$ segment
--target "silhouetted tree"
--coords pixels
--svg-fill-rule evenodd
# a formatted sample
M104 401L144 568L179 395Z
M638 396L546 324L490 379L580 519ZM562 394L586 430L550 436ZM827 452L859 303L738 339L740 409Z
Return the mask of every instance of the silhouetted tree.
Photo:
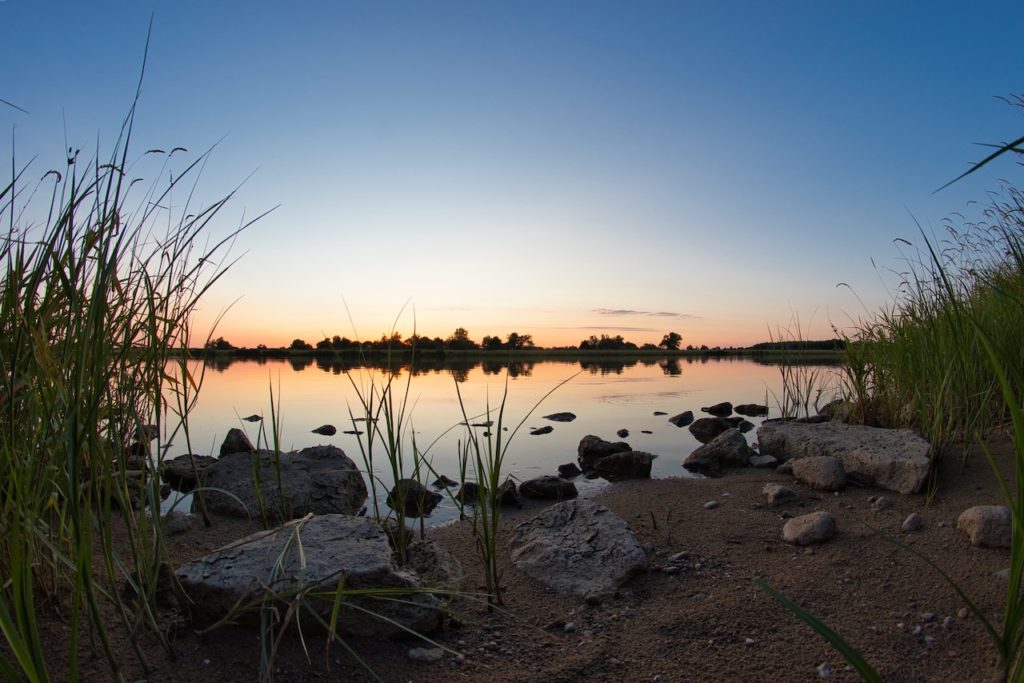
M513 331L508 336L506 345L508 349L517 350L529 348L533 348L534 344L531 334L525 334L521 335L518 333Z
M448 348L457 350L474 349L479 346L469 337L468 331L462 327L458 327L446 341Z
M483 337L481 344L481 348L489 350L497 350L503 348L503 343L500 337L496 336L488 336Z
M289 349L294 350L309 350L313 348L310 344L301 339L296 338L290 343Z
M681 335L673 331L666 334L661 341L659 345L662 348L668 350L679 350L682 339Z
M231 350L236 348L228 341L222 337L220 337L208 341L205 346L206 349L217 350Z

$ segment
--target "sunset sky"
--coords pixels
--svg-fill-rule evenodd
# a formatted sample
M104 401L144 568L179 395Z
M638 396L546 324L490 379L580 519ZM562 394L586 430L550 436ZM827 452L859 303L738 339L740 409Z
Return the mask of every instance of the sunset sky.
M262 211L275 210L238 236L230 255L239 259L205 299L194 329L203 336L226 309L217 332L237 345L286 345L297 336L313 343L327 334L376 339L398 319L399 331L444 337L464 325L474 339L518 330L544 345L574 344L592 334L620 334L640 344L677 330L686 344L747 345L798 323L805 337L823 338L887 304L902 266L894 237L920 243L919 229L941 236L944 218L956 211L970 217L1013 166L999 162L939 193L933 192L988 153L975 143L999 143L1024 134L1024 111L996 99L1024 92L1024 3L852 2L247 2L183 0L172 2L0 0L0 98L26 111L0 103L0 160L31 161L31 181L62 165L66 146L109 150L134 94L151 16L154 25L135 132L134 174L173 174L212 146L192 207L241 188L209 230L213 241ZM146 149L187 147L166 164Z

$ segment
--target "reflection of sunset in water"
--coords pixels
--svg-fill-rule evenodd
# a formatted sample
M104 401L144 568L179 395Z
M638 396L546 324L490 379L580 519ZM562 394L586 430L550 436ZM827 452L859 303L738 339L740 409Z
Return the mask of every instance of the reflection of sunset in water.
M406 367L396 373L392 385L397 400L408 390L407 425L414 429L418 448L425 450L436 472L458 479L457 444L464 436L463 428L450 429L463 421L455 381L471 421L483 422L489 404L495 423L507 382L504 425L507 438L544 395L557 387L530 415L510 443L504 471L521 480L555 472L559 464L575 461L578 442L589 433L614 441L619 428L630 430L626 440L633 449L657 454L652 473L653 477L689 476L679 463L699 444L688 431L667 423L669 416L691 409L700 418L700 408L718 402L767 403L775 416L781 391L780 369L740 358L680 358L667 360L581 362L577 360L530 362L513 365L506 374L504 362L474 361L410 373ZM348 410L357 418L363 414L353 383L366 393L374 380L378 388L387 380L383 370L355 369L348 374L339 366L307 359L297 362L276 359L263 362L233 361L219 369L207 368L198 404L190 419L193 452L216 454L228 428L241 427L256 444L260 425L239 419L254 413L265 416L270 432L271 388L280 413L281 450L293 450L319 444L338 445L362 468L358 438L343 431L366 428L362 421L353 426ZM571 423L553 423L542 416L566 410L578 416ZM336 425L338 434L327 438L310 432L322 424ZM171 457L187 451L180 434L169 451ZM450 506L434 513L433 521L448 519L454 514ZM555 431L541 436L529 435L529 429L550 425ZM581 490L602 486L602 482L576 481ZM381 478L388 463L377 461L374 468ZM411 461L411 433L406 434L406 443ZM197 374L203 366L198 361L189 366ZM749 432L748 441L756 440L756 432Z

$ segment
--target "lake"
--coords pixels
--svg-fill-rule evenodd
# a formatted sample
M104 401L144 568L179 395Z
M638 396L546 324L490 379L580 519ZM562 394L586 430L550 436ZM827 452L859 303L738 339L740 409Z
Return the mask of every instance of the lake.
M681 466L682 460L700 444L686 428L677 428L666 419L688 409L701 418L700 408L720 402L768 404L771 417L778 417L783 378L777 361L742 357L649 357L594 361L571 359L513 362L473 360L410 369L407 365L400 368L391 383L398 401L408 388L405 420L407 471L411 470L412 437L438 474L459 479L458 442L465 439L459 393L471 422L485 422L488 405L494 421L507 385L504 423L507 437L525 417L522 427L510 440L503 470L520 481L557 472L557 465L575 461L579 440L590 433L611 441L625 440L633 449L657 454L651 477L695 477ZM265 416L266 432L270 432L271 395L278 415L279 445L285 451L326 443L342 448L362 470L364 466L357 436L342 432L354 429L366 430L365 422L352 423L349 415L363 416L356 388L367 394L372 382L379 387L388 380L384 370L365 367L346 369L341 363L310 358L193 362L189 366L195 377L203 376L201 392L190 418L191 451L200 454L217 454L228 428L239 427L255 445L261 437L260 424L240 419L253 414ZM380 506L392 482L387 461L374 463ZM433 525L458 517L454 505L446 498L426 521ZM583 496L609 484L603 480L575 479ZM573 412L578 418L568 423L548 421L541 416L564 411ZM166 457L189 452L182 434L177 434ZM830 376L836 361L823 361L804 366ZM339 430L335 436L322 436L310 431L327 423ZM529 430L547 425L554 428L550 434L531 436ZM616 434L622 428L630 434L622 440ZM748 441L756 441L756 430L747 434ZM421 477L428 482L435 478L428 473ZM765 418L748 418L757 425Z

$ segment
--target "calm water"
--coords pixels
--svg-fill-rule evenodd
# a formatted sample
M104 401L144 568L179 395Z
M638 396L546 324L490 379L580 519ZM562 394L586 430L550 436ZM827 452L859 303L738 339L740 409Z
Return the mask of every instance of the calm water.
M722 401L768 404L771 418L778 415L777 402L781 396L781 374L777 366L740 358L670 359L650 359L607 362L543 361L510 365L489 361L417 370L401 369L393 385L403 391L409 381L407 419L421 451L430 445L427 455L436 471L458 480L457 441L464 436L464 428L449 429L463 421L456 391L456 382L472 422L483 421L488 404L496 410L508 381L505 423L510 433L544 395L565 380L569 380L541 403L510 442L504 469L519 481L556 472L557 465L575 461L578 441L591 433L612 441L625 440L635 449L657 454L652 477L691 476L680 463L699 444L687 429L668 424L667 417L691 409L700 418L700 408ZM386 380L382 370L359 368L346 373L340 366L300 360L235 361L221 365L207 364L200 396L190 419L192 452L216 454L228 428L241 427L256 444L260 426L240 419L252 414L271 416L271 389L280 415L280 442L283 451L321 444L340 446L362 469L363 465L356 436L341 433L354 428L348 413L363 414L352 382L366 390L374 378L379 385ZM378 462L373 469L385 486L377 486L381 505L391 483L388 463ZM427 521L434 524L452 519L457 513L446 499ZM564 411L577 414L576 421L557 424L541 416ZM575 480L583 493L608 485L603 480ZM329 438L310 432L321 424L333 424L339 433ZM188 451L180 434L167 452L170 458ZM553 433L531 436L528 429L552 425ZM623 440L615 435L622 427L631 433ZM202 363L193 365L194 374L203 370ZM747 440L756 440L756 432L750 431ZM760 418L747 418L758 425Z

